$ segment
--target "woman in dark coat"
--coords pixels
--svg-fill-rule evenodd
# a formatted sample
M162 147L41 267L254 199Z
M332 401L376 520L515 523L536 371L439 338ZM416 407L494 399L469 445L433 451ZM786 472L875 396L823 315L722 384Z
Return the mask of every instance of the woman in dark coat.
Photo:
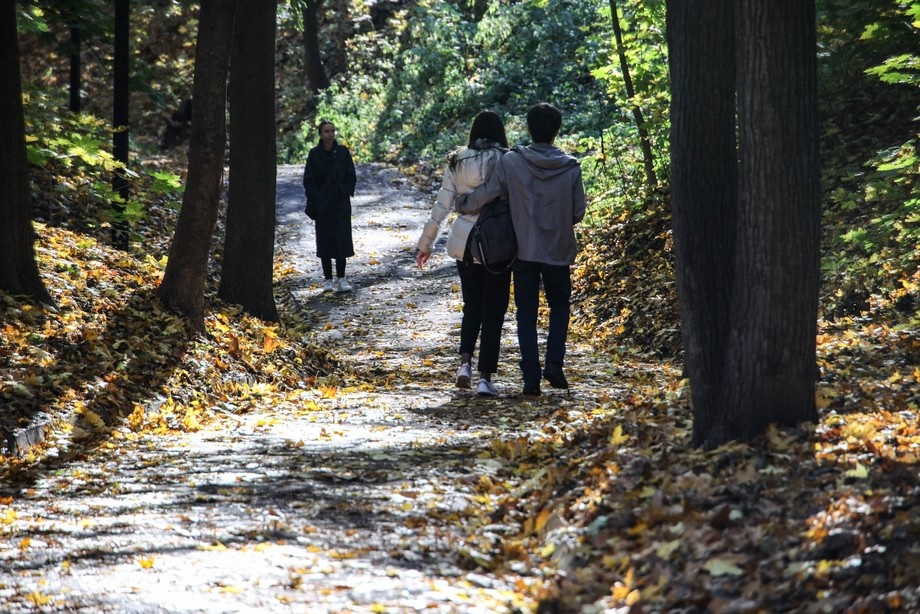
M354 256L351 221L351 198L354 194L356 183L356 173L350 150L336 141L336 130L332 121L322 120L318 128L320 142L309 151L304 173L303 183L307 200L306 214L315 221L316 255L320 258L325 279L323 291L349 292L353 289L345 278L346 258ZM333 283L332 266L334 258L337 278Z

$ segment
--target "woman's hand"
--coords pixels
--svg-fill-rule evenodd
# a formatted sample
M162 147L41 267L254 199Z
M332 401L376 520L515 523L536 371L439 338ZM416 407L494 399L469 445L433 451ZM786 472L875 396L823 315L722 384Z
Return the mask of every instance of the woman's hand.
M426 252L419 250L417 254L417 259L416 257L418 267L421 269L431 256L431 252Z

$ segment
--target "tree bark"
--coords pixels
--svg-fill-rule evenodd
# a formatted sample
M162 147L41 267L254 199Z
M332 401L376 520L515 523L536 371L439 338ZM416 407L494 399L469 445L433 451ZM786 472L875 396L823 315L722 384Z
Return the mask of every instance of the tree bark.
M654 169L654 160L649 133L640 107L632 102L632 111L640 137L640 145L642 150L647 183L651 190L657 186L657 178ZM623 43L621 25L618 12L616 0L610 0L610 6L617 50L627 96L630 101L635 100L635 92Z
M322 0L305 0L303 6L304 38L304 65L307 84L314 93L329 87L330 83L324 69L320 54L318 18L318 12L322 6Z
M204 330L204 296L210 247L219 209L226 144L226 120L227 80L234 20L238 0L202 0L196 44L193 96L195 103L195 120L191 126L191 132L187 183L163 281L158 289L158 296L164 304L188 315L197 331Z
M116 169L112 180L112 188L121 198L123 203L115 203L113 207L115 215L111 230L112 242L115 247L127 251L129 247L129 231L128 226L121 216L125 209L123 204L129 200L129 186L125 170L129 164L129 147L130 69L129 64L130 4L129 0L115 0L114 78L113 83L114 96L113 107L113 157L124 164L124 168Z
M817 420L814 391L815 360L820 269L820 204L817 95L817 61L815 1L775 0L768 2L740 0L738 4L739 160L739 210L736 258L736 284L729 346L724 406L734 408L735 421L727 436L748 438L763 431L770 422L786 425ZM715 433L715 442L724 439Z
M50 306L55 304L41 278L35 258L34 245L35 232L31 222L32 202L25 138L25 128L15 2L0 2L0 221L0 290L17 295L27 295Z
M667 19L672 94L671 107L671 194L677 282L685 365L691 384L694 413L694 442L704 439L717 419L732 295L736 212L735 83L733 22L734 0L674 0L668 4Z
M218 293L223 300L241 305L247 313L269 321L278 321L278 315L274 300L272 283L275 227L276 165L274 56L276 0L244 3L239 3L231 54L230 89L230 172L226 235L224 245L222 273Z
M733 439L748 440L762 433L772 423L789 426L817 419L814 398L815 342L819 283L820 229L815 7L813 0L775 0L767 4L753 0L671 1L668 5L669 54L672 83L672 204L677 277L686 367L690 382L694 418L693 443L711 449Z
M70 62L69 85L69 108L72 113L80 113L82 108L81 101L81 28L75 25L70 27Z

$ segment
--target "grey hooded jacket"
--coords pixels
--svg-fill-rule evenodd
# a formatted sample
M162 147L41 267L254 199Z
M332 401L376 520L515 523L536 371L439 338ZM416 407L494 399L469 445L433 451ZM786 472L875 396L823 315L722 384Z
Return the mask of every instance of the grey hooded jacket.
M578 250L573 225L581 222L585 214L586 204L580 166L577 160L551 144L535 143L529 146L516 147L500 158L487 182L467 195L458 195L455 201L457 211L466 215L477 213L490 202L502 196L508 199L519 249L518 259L553 265L570 265L574 263Z

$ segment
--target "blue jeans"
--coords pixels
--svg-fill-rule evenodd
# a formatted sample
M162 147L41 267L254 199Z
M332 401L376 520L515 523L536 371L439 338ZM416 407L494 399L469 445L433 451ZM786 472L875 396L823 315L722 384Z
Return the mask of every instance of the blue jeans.
M478 336L480 343L478 370L482 373L497 373L502 326L509 302L511 274L510 270L500 274L489 273L481 264L467 263L457 260L457 267L460 278L463 301L463 313L461 325L460 353L473 355Z
M572 288L569 265L550 265L537 262L518 260L513 267L514 291L516 310L518 341L521 355L520 366L524 382L529 383L538 383L542 377L537 338L537 320L541 279L546 300L550 310L545 360L547 365L563 366L570 314L570 301Z

